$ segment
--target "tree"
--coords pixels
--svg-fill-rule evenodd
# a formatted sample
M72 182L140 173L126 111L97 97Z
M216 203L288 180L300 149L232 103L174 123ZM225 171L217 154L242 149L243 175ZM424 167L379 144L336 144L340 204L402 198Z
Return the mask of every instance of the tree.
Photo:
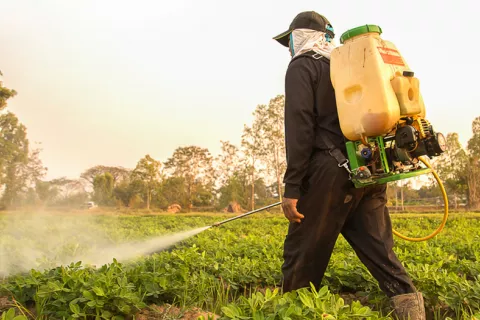
M72 205L79 204L82 199L84 200L87 196L84 185L80 179L69 179L65 177L62 177L49 181L51 188L56 189L55 194L56 192L55 202L56 204L65 205Z
M404 202L404 188L407 187L408 187L408 182L404 180L399 180L397 184L400 188L400 207L402 211L405 211Z
M7 100L14 97L17 93L15 90L9 89L3 86L3 83L0 79L0 111L4 109L7 105ZM4 76L3 75L0 70L0 76Z
M24 163L20 163L16 168L16 172L13 179L9 179L10 182L14 181L15 187L11 189L16 189L14 193L10 198L10 205L25 197L28 204L35 204L37 201L37 196L35 190L36 183L45 175L46 169L39 158L39 148L29 152L27 161ZM7 187L9 184L7 181Z
M242 161L241 161L239 148L228 141L220 141L222 145L221 148L221 153L216 160L216 173L218 186L217 193L219 196L217 204L220 208L224 208L232 202L236 202L245 207L243 189L245 188L245 181L239 178L240 174Z
M220 208L224 208L231 203L236 202L242 207L246 208L248 205L248 193L246 176L237 171L233 173L225 183L221 187L219 191L220 193L219 204Z
M53 184L49 181L42 181L40 180L36 182L35 190L38 197L41 202L42 205L47 205L57 197L59 193L59 189Z
M39 150L30 151L26 132L26 128L13 113L9 112L0 115L0 190L4 189L2 200L3 206L12 206L22 193L27 192L33 197L33 187L38 179L44 175L46 170L43 166L39 158ZM8 100L16 95L16 91L4 87L0 80L0 110L5 109Z
M44 177L48 169L44 167L42 162L40 159L39 155L41 150L39 149L35 149L30 152L27 164L25 169L26 175L31 185L35 185L40 179Z
M113 178L114 184L124 180L128 180L131 174L131 170L118 166L109 166L97 165L86 170L82 173L80 177L91 183L93 187L94 180L96 176L104 174L107 172L111 174Z
M225 208L229 204L235 202L239 204L243 208L248 208L252 201L250 178L250 172L245 170L237 170L230 178L220 189L219 206L221 208ZM255 194L253 196L255 203L259 203L262 205L267 204L267 201L271 200L273 195L261 177L257 177L254 183Z
M129 207L131 206L133 202L139 198L141 194L143 194L145 189L142 181L134 181L130 182L125 180L120 181L122 182L117 183L113 190L113 194L114 198L120 201L124 206Z
M159 207L166 209L169 205L174 204L178 204L183 208L188 207L188 198L185 186L186 186L185 177L174 177L169 177L164 180L159 188L158 194L160 195L155 199Z
M439 175L444 182L446 191L454 197L454 206L456 210L458 207L458 197L461 197L467 193L467 177L468 155L462 147L457 133L449 133L446 138L446 150L437 160L434 166Z
M264 160L270 173L274 176L280 201L282 198L282 175L284 174L286 167L286 154L284 128L284 108L285 100L283 95L280 95L270 100L267 108L258 111L266 113L260 117L263 121L261 122L263 131L265 148Z
M228 141L220 141L222 146L221 147L221 154L217 157L216 162L217 163L216 167L217 171L216 176L218 177L217 181L219 182L221 186L225 185L239 168L240 163L239 148Z
M84 181L79 179L69 179L65 177L61 177L50 181L45 181L39 180L36 182L35 189L37 196L43 206L56 205L77 206L83 204L88 199L88 195L85 189Z
M250 197L250 205L252 211L255 207L255 184L257 173L259 173L259 168L257 168L261 160L265 155L265 144L263 128L263 122L267 121L265 120L266 111L265 113L266 105L259 105L253 114L254 116L254 120L252 126L245 125L242 136L242 149L247 165L247 169L249 173L249 183L251 188Z
M447 135L447 149L445 153L437 159L436 169L441 177L445 182L446 187L449 192L454 194L454 202L457 207L457 195L466 193L468 201L468 205L470 209L476 209L480 208L480 123L480 117L476 117L472 123L472 136L468 142L466 153L462 148L458 140L458 135L454 133Z
M93 187L94 189L94 194L93 199L99 204L108 206L112 204L113 197L114 179L112 175L108 172L104 173L105 174L97 175L94 179Z
M473 135L469 141L468 140L467 148L471 156L476 157L480 157L480 116L476 117L472 123L472 131Z
M188 209L191 209L193 205L193 200L198 192L201 190L211 192L213 191L214 176L213 165L213 159L208 149L195 146L187 146L185 147L178 147L173 154L165 163L165 168L171 171L171 174L175 177L179 177L183 178L187 199L186 204Z
M441 192L437 185L433 184L423 186L417 191L420 198L428 201L432 201L432 199L442 197Z
M145 192L146 204L148 210L150 207L153 192L158 188L160 181L162 177L160 170L162 166L161 162L154 159L149 155L147 154L144 158L140 159L132 173L131 178L134 181L141 181L143 184Z
M480 162L478 158L474 157L469 157L469 164L467 172L468 197L468 203L470 209L479 209L480 207Z
M195 193L193 193L191 201L192 201L192 206L199 207L204 207L209 206L213 204L213 201L214 195L211 188L200 181L200 182L196 184L195 189Z
M146 187L144 182L139 180L129 181L123 180L117 184L113 190L113 194L114 198L122 203L126 207L134 207L144 202L141 196L146 194Z
M20 123L17 117L13 113L9 112L0 116L0 183L5 189L2 199L4 206L11 206L18 195L26 185L26 180L22 172L28 161L29 142L26 133L26 127Z
M17 117L13 113L9 112L0 116L0 183L3 183L2 179L5 179L6 167L13 162L27 162L28 152L28 142L26 134L26 127L20 123Z
M468 199L470 209L476 209L480 208L480 116L473 120L472 127L473 135L468 142L467 148L469 153L469 158L467 170Z
M255 198L256 204L257 202L259 206L263 206L269 204L267 201L270 201L273 195L270 192L268 187L265 182L265 180L261 177L260 177L256 179L255 184Z

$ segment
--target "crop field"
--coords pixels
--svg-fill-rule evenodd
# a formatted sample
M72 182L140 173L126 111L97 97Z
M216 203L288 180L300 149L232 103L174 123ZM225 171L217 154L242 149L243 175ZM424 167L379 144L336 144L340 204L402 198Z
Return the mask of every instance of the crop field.
M387 299L380 290L375 281L343 238L339 238L321 289L307 288L283 294L280 287L283 244L288 222L281 214L259 213L252 216L209 229L161 251L123 261L113 259L108 263L94 267L76 259L104 248L127 242L132 246L141 246L143 240L160 235L171 234L210 225L227 216L218 214L191 214L135 216L130 215L58 216L42 225L35 221L36 231L27 219L14 222L25 227L21 232L4 216L0 216L0 239L3 270L19 270L3 276L0 285L0 307L3 312L2 319L73 319L335 319L390 319ZM424 295L429 319L480 319L480 215L472 214L452 214L444 231L432 240L425 242L409 242L396 238L395 251L408 270L418 288ZM439 225L442 216L434 214L412 215L392 215L395 229L411 236L427 235ZM63 232L59 226L68 226L69 232ZM54 235L55 243L46 238L49 234ZM58 261L64 261L64 266L58 266Z

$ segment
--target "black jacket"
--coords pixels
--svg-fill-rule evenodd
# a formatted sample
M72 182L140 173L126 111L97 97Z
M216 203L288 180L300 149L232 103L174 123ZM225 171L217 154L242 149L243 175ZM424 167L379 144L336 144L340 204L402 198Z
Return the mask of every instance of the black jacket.
M344 137L341 131L337 111L335 94L330 77L330 62L327 58L316 55L318 59L314 58L313 52L309 52L292 59L287 70L285 80L285 130L287 165L284 177L285 191L284 197L298 199L300 195L300 187L307 171L310 158L317 150L328 150L321 136L328 135L331 141L346 154Z

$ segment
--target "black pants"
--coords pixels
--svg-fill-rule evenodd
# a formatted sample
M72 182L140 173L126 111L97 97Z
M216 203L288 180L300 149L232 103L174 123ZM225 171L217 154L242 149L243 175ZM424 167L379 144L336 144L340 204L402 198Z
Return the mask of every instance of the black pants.
M325 152L318 152L312 159L302 187L302 195L297 204L297 210L306 217L299 223L290 223L287 236L284 243L283 286L284 292L304 287L309 287L311 282L319 288L337 239L340 232L355 251L357 255L378 282L381 289L389 297L405 293L416 292L415 287L392 249L393 245L392 227L388 210L386 206L386 185L380 185L356 189L348 178L348 172L343 168L339 168L335 159Z

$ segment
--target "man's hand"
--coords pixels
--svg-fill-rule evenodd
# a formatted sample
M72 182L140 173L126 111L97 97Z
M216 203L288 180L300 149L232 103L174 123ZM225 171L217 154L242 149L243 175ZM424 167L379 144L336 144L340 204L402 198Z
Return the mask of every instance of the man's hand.
M284 198L282 202L282 209L286 218L291 222L296 222L300 223L304 216L298 212L296 207L298 200L296 199Z

